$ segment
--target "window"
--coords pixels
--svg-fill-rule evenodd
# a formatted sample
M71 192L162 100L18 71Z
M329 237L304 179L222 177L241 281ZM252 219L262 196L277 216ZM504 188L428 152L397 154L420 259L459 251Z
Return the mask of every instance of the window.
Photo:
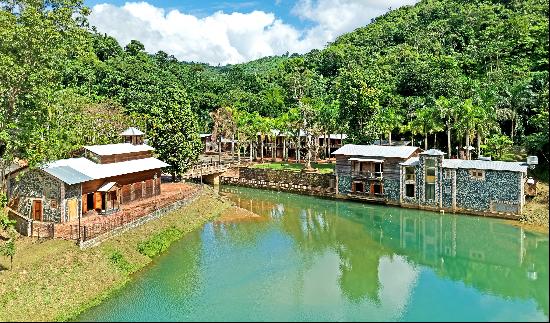
M445 179L451 179L452 177L452 170L450 169L445 169L444 175Z
M405 167L405 178L408 182L408 180L414 181L415 179L415 167L407 166L409 167Z
M434 200L435 198L435 184L426 183L425 188L425 199L428 200Z
M382 185L381 187L380 183L374 183L373 186L373 193L376 194L382 194Z
M435 160L433 159L426 159L425 162L426 169L425 182L425 200L435 200L435 189L436 175L436 171Z
M406 197L410 197L414 198L415 196L415 184L406 184L405 187L405 191Z
M471 178L478 180L483 180L484 178L485 172L482 170L477 170L473 169L475 170L470 170L470 174Z
M375 163L375 176L378 177L382 177L383 168L383 164L381 163Z
M446 194L450 194L451 192L451 187L449 186L445 186L444 191Z
M58 204L56 199L51 199L50 202L50 208L55 209L59 208L58 207Z

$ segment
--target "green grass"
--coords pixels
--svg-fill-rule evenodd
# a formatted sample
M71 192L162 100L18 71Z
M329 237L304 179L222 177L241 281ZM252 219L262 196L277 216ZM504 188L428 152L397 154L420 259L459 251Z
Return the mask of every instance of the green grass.
M9 271L9 258L0 256L0 321L64 321L73 319L78 314L108 298L115 291L121 288L132 279L131 274L143 268L152 261L151 258L164 250L176 239L198 228L230 207L230 203L221 200L208 190L193 202L186 206L105 241L99 246L81 251L74 242L56 239L37 242L36 238L20 237L16 243L17 252L14 258L14 269ZM0 229L0 237L4 235Z
M302 164L294 163L272 162L273 163L268 163L256 164L251 167L254 168L267 169L280 170L294 171L298 172L301 171L304 165ZM325 174L329 174L334 172L335 164L326 164L312 163L312 167L318 169L320 173Z

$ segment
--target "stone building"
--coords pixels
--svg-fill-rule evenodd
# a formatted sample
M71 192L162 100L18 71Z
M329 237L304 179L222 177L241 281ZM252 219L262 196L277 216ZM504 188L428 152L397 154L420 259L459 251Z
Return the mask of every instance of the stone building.
M395 204L399 204L400 188L400 164L410 158L416 156L420 153L421 149L417 147L409 146L354 145L352 144L347 144L332 153L336 158L336 164L335 171L338 181L338 192L359 199L375 201L381 201Z
M445 159L442 151L431 149L421 153L416 157L411 158L401 164L401 187L400 204L405 206L472 213L515 214L521 214L524 206L524 187L527 177L527 164L522 162L511 162L479 160Z
M347 144L333 153L336 157L335 173L337 178L338 193L354 199L383 202L407 207L477 214L493 214L502 216L522 214L524 205L524 188L527 178L527 163L480 160L445 159L443 152L433 149L422 152L419 147L402 146L353 145Z
M84 152L82 157L59 160L48 163L36 169L24 169L8 174L8 206L22 215L35 221L61 223L77 219L83 215L90 213L108 214L117 211L121 205L141 198L160 194L160 186L161 168L169 165L153 157L153 148L143 143L143 133L134 128L130 128L121 134L124 139L124 143L89 146L84 146Z

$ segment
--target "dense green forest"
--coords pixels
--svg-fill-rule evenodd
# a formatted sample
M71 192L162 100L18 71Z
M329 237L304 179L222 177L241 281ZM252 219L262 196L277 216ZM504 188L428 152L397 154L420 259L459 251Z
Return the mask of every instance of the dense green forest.
M303 128L308 134L347 133L349 142L368 143L375 139L407 139L424 148L436 147L456 156L456 146L475 146L475 153L505 160L508 147L521 146L544 163L548 163L548 45L549 35L548 2L541 0L422 0L418 4L390 11L366 26L341 36L323 49L307 53L268 57L242 64L214 67L205 64L179 61L168 53L148 54L138 39L122 46L113 38L97 32L86 20L89 10L78 0L0 0L0 91L2 108L0 114L0 155L4 168L16 158L28 160L32 166L56 158L65 158L84 144L101 144L115 141L119 131L131 124L144 128L160 156L181 172L194 161L200 148L199 131L237 137L241 143L252 142L258 132L270 137L270 129L277 129L291 136ZM309 142L306 149L315 149Z

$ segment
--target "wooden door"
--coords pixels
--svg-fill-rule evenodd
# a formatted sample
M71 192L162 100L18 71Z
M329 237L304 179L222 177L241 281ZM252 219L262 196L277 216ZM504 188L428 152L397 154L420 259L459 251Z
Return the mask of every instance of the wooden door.
M83 214L87 212L88 211L87 198L88 198L87 194L83 194L82 197L82 212Z
M78 213L78 202L76 198L71 198L67 200L68 216L68 220L71 221L77 219Z
M40 221L44 220L43 219L43 215L42 202L41 200L34 200L33 203L33 207L32 211L33 215L33 220Z
M102 209L102 196L101 192L95 192L94 195L94 209Z

